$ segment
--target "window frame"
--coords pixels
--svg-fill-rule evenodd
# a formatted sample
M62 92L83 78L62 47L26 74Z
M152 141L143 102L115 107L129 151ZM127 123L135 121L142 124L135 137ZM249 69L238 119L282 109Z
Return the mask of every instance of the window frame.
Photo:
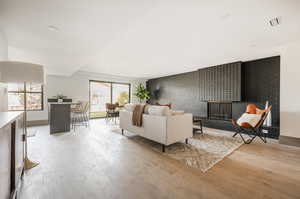
M9 110L9 105L8 107L8 111L43 111L44 109L44 88L42 84L41 85L41 91L27 91L26 87L26 83L23 83L23 91L11 91L7 90L7 93L22 94L24 94L24 105L23 109L19 110ZM32 109L27 109L27 94L41 94L41 109L37 109L31 110Z

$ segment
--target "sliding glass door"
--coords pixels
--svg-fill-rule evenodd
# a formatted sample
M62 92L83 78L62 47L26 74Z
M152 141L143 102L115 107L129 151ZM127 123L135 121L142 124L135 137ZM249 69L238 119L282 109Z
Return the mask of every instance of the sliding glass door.
M109 82L99 81L90 80L90 85L89 83L90 91L90 117L93 118L98 118L105 117L106 115L106 103L118 103L119 105L123 105L130 102L130 84L120 83Z
M119 105L123 105L127 103L129 103L130 85L128 84L112 83L112 103L118 103Z
M106 103L111 103L111 85L110 83L104 82L90 81L90 116L91 118L104 117L106 116Z

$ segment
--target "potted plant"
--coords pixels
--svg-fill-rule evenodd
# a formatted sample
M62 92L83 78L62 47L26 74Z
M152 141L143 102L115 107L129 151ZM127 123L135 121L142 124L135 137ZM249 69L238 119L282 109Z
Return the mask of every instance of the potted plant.
M139 99L139 100L141 104L143 100L147 100L150 99L150 92L148 91L147 90L143 84L139 83L136 87L136 93L133 94Z
M64 102L63 101L63 99L67 98L67 96L65 96L62 94L56 94L58 95L54 96L58 101L60 103Z

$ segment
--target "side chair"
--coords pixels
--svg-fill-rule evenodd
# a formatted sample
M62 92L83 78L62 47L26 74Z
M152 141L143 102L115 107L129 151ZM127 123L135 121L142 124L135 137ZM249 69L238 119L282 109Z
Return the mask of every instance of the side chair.
M264 110L260 110L262 113L261 119L260 120L255 127L252 127L250 124L246 123L242 123L244 124L240 126L237 122L238 121L232 120L232 123L235 130L235 134L232 136L234 137L237 135L239 135L245 144L249 144L257 137L258 137L265 143L267 142L266 135L266 134L262 132L262 128L263 124L266 119L268 115L271 110L272 106L269 106L268 108ZM245 134L249 136L249 138L247 141L242 134Z

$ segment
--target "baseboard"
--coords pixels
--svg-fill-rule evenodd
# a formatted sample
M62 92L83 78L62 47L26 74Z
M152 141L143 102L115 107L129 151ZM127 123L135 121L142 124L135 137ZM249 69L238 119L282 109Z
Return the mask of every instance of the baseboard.
M280 136L279 141L280 144L288 145L293 146L300 147L300 138L293 137L287 136Z
M48 120L36 120L32 121L27 121L27 127L38 126L48 125Z

